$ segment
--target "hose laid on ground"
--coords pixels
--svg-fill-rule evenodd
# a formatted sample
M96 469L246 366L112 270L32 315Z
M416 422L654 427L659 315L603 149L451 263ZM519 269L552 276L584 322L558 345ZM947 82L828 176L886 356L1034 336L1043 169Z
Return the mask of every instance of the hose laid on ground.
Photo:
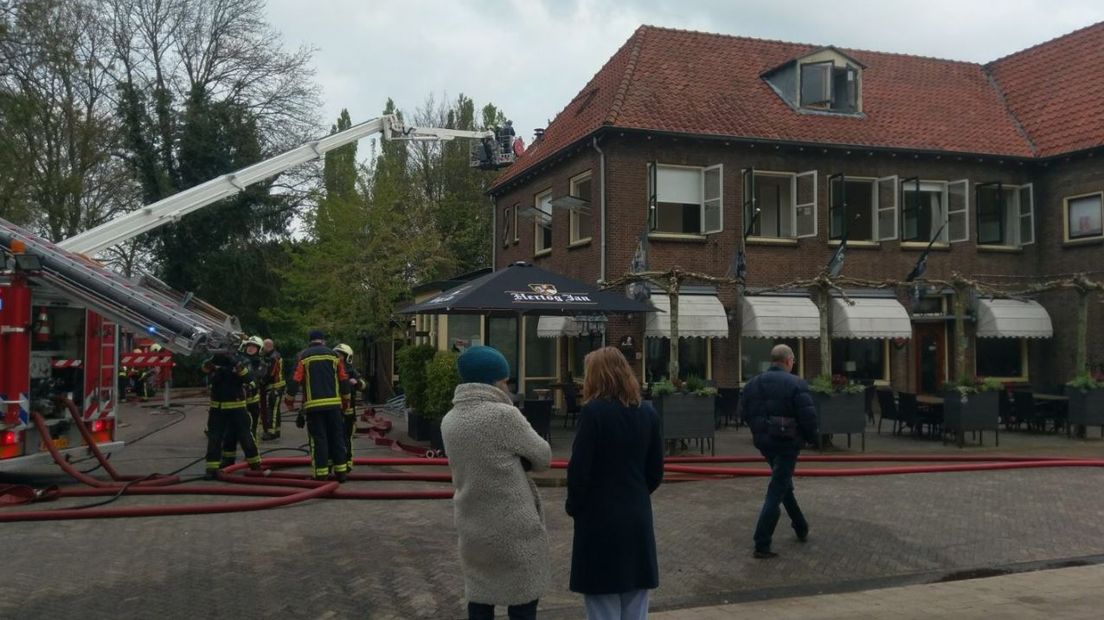
M91 453L112 479L117 482L136 482L140 484L155 485L161 485L174 484L180 481L178 476L162 476L158 474L151 474L146 476L126 475L120 475L114 467L100 450L95 440L80 414L79 410L72 399L62 397L59 401L66 407L85 443ZM45 423L40 414L35 412L36 419L35 424L45 444L53 449L48 430L44 432Z

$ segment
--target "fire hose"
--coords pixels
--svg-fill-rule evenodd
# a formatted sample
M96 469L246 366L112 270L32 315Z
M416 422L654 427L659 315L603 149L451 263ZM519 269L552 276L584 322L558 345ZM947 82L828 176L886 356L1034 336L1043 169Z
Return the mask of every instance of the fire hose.
M253 511L289 505L317 498L375 500L415 499L450 499L453 490L360 490L340 488L338 483L314 480L306 474L272 471L279 468L309 466L310 460L306 457L264 459L265 472L248 471L245 463L230 466L219 472L219 479L229 485L182 486L179 477L154 474L147 476L121 475L103 456L72 400L65 404L93 456L113 480L109 483L84 474L72 466L49 440L44 442L56 464L67 474L88 487L84 488L59 489L50 493L50 497L94 497L128 495L207 495L264 498L235 502L220 502L159 506L146 506L92 510L78 508L0 513L0 522L182 515ZM810 455L799 458L802 463L924 463L920 465L898 465L881 467L803 468L794 472L796 476L815 477L864 476L1066 467L1104 467L1104 459L1085 459L1044 456L923 455ZM712 480L736 477L769 476L770 470L762 467L721 467L716 465L735 463L762 463L762 457L749 456L690 456L665 458L664 473L677 475L671 480ZM451 474L446 472L355 472L348 475L350 481L411 481L441 483L452 482ZM358 458L353 463L364 466L447 466L446 458ZM399 450L429 457L435 452L399 443L373 431L374 442ZM49 438L49 430L40 414L34 412L33 421L41 437ZM566 469L567 460L557 459L551 462L552 469ZM10 491L15 498L25 495L26 488Z

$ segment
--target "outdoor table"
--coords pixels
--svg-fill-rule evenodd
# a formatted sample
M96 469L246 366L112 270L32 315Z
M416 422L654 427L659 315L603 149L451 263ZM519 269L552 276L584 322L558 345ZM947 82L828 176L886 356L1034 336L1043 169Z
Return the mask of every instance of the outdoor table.
M942 407L944 404L944 398L942 397L931 395L922 395L917 395L916 400L918 404L928 407Z
M1037 401L1064 402L1068 402L1069 397L1065 395L1048 394L1040 393L1033 393L1033 398Z
M534 388L533 393L537 400L550 400L551 398L552 390L547 388Z

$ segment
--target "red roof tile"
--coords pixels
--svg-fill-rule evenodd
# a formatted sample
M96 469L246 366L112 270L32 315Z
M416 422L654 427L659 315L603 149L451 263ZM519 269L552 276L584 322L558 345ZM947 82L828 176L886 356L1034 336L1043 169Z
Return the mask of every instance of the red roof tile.
M1099 24L984 66L974 63L859 50L839 50L865 65L862 77L863 117L797 113L761 78L762 74L821 46L641 26L550 124L543 138L494 181L494 188L502 185L603 126L759 140L1024 157L1052 154L1104 143L1104 108L1093 95L1104 94L1104 26ZM1071 84L1084 83L1080 88L1056 89L1056 84ZM989 70L1004 89L993 83Z
M1008 106L1032 140L1040 158L1104 145L1104 70L1104 21L994 61L987 66L1001 88Z

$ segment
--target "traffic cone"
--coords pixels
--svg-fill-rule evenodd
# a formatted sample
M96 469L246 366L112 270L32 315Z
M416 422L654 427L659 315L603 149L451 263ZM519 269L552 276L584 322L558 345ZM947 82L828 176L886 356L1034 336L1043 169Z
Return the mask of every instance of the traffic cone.
M34 337L35 341L41 343L49 341L51 334L49 318L44 308L40 307L36 326L34 332Z

